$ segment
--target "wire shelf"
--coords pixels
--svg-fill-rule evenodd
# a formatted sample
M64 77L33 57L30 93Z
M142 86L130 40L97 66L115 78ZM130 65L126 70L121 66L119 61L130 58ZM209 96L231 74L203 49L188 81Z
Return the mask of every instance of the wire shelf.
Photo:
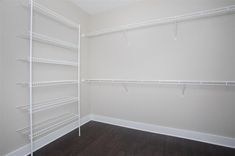
M75 114L69 113L68 113L52 118L49 119L34 125L33 126L33 138L37 138L41 136L43 136L60 128L78 120L79 118L79 116ZM28 126L26 127L16 131L28 137L30 137L30 127Z
M44 87L51 86L66 85L70 85L79 84L79 81L75 80L62 80L58 81L46 81L34 82L32 83L32 87ZM20 83L16 83L19 85L28 87L31 85L27 82L24 82Z
M112 33L120 32L124 32L128 30L137 29L159 25L173 23L177 23L185 21L193 20L197 19L204 18L219 16L230 14L234 14L235 12L235 5L229 5L231 6L226 6L224 7L207 10L204 10L186 14L184 14L176 16L162 18L158 18L145 21L138 22L130 24L107 28L99 30L86 34L83 35L83 37L92 37L104 35Z
M78 99L78 97L64 97L62 98L58 98L45 101L36 103L33 104L33 107L32 112L35 113L46 110L59 107L66 105L73 104L71 103L79 102ZM20 106L16 108L19 109L20 109L24 111L30 112L30 108L29 105L23 105L25 106Z
M74 67L78 67L78 63L77 62L65 61L60 60L56 60L41 58L33 57L32 60L33 63L39 63L46 64L59 65L70 66ZM26 62L30 62L30 59L28 58L24 58L22 59L17 59L17 60Z
M36 2L33 3L34 11L35 11L44 15L52 19L61 23L62 24L72 28L76 28L75 29L79 27L79 24L76 23L59 14L52 10ZM30 4L28 3L23 3L23 6L28 7L30 7Z
M32 34L32 38L35 42L36 41L47 44L56 46L64 48L73 50L77 50L78 48L78 46L72 43L65 41L64 41L57 39L41 34L34 32ZM30 35L28 34L22 34L24 35L19 35L19 37L26 39L30 39Z
M129 84L146 85L179 85L196 86L235 86L235 81L199 81L181 80L133 80L115 79L85 79L87 80L82 80L83 82L90 83L103 83L120 84Z

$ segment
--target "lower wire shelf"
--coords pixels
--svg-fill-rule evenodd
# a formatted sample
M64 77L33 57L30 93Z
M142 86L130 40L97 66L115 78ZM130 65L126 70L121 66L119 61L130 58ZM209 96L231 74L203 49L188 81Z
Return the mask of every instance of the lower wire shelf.
M79 102L78 97L64 97L62 98L58 98L45 101L36 103L33 104L33 107L32 112L34 113L50 109L66 105L71 104L77 102ZM29 112L30 110L30 109L29 105L23 105L25 106L21 106L17 107L17 109L21 109L21 110Z
M70 113L67 113L53 118L51 118L47 120L34 125L33 126L33 138L37 138L43 136L52 132L58 129L71 123L75 122L79 120L79 115ZM29 126L22 129L16 131L30 138L30 128Z

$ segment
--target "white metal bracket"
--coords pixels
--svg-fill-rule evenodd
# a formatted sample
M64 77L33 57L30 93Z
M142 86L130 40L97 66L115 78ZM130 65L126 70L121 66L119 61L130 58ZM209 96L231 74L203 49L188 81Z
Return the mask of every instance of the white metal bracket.
M227 80L225 83L225 87L226 91L230 88L229 87Z
M123 86L124 90L128 93L129 92L128 88L126 84L123 84Z
M184 97L186 89L186 85L184 83L182 90L182 94Z
M173 31L174 35L174 40L177 40L178 36L178 22L179 21L175 20L174 27L174 33Z
M129 41L128 34L127 30L124 30L123 33L125 39L128 47L131 46L131 42Z

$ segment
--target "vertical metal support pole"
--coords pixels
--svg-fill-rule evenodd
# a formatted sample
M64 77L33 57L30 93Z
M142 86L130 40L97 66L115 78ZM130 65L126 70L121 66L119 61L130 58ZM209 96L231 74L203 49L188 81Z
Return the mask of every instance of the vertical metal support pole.
M32 112L33 106L32 107L33 97L33 90L32 86L33 82L32 64L33 46L33 7L34 3L33 5L33 0L29 0L30 4L30 32L29 49L29 98L30 114L29 112L30 116L30 152L31 156L33 156L33 148L34 150L33 143L33 116Z
M78 116L79 136L81 136L81 69L80 71L81 67L81 57L80 59L81 55L81 28L79 23L78 32L78 55L77 53L78 59L77 58L78 64L77 70L78 74L77 72L78 76L78 83L77 87L79 88L77 88L78 94L78 101L77 110Z

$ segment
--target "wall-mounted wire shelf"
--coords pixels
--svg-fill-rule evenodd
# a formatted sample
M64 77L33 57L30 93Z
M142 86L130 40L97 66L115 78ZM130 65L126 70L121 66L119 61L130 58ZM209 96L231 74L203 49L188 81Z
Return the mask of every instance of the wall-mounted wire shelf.
M59 107L66 105L73 104L71 103L79 102L78 99L78 97L64 97L62 98L58 98L45 101L34 103L33 106L32 112L35 113L46 110ZM21 110L29 112L30 110L29 105L23 105L25 106L21 106L17 107L17 109L21 109Z
M61 23L62 24L72 28L76 28L75 29L79 27L79 24L76 23L59 14L52 10L36 2L33 3L34 11L35 11L44 15L52 19ZM24 3L23 6L28 7L30 7L30 4L28 3Z
M184 85L189 86L235 86L235 81L200 81L182 80L133 80L115 79L85 79L87 80L82 80L83 82L88 83L100 83L117 84L128 84L145 85L180 85L180 86Z
M173 23L177 23L192 20L198 19L205 18L220 16L230 14L234 14L235 12L235 5L229 5L231 6L227 6L219 8L207 10L199 11L191 13L175 16L162 18L158 18L145 21L138 22L130 24L123 25L115 27L107 28L100 30L95 31L87 34L84 34L83 37L93 37L107 34L119 32L123 32L134 29L138 29L148 27L159 25Z
M33 138L37 138L41 136L43 136L60 128L74 122L78 121L79 117L78 115L70 113L67 113L53 118L51 118L42 122L33 125ZM28 137L30 137L30 127L26 126L28 127L26 127L22 129L16 131Z
M45 35L33 32L32 35L32 39L35 41L40 42L42 43L51 45L56 46L63 48L74 50L77 50L78 48L79 47L75 44L65 41L64 41L50 37L49 37ZM19 37L26 39L30 39L30 35L28 34L22 34L24 35L19 35Z
M60 65L69 66L78 67L78 63L77 62L65 61L60 60L56 60L41 58L33 57L32 60L33 63L40 63L45 64ZM28 58L23 58L21 59L17 59L17 60L26 62L30 62L30 59Z
M34 82L32 83L32 87L46 87L50 86L65 85L70 85L79 84L79 81L75 80L61 80L57 81L46 81ZM29 83L27 82L24 82L20 83L16 83L19 85L29 87Z

